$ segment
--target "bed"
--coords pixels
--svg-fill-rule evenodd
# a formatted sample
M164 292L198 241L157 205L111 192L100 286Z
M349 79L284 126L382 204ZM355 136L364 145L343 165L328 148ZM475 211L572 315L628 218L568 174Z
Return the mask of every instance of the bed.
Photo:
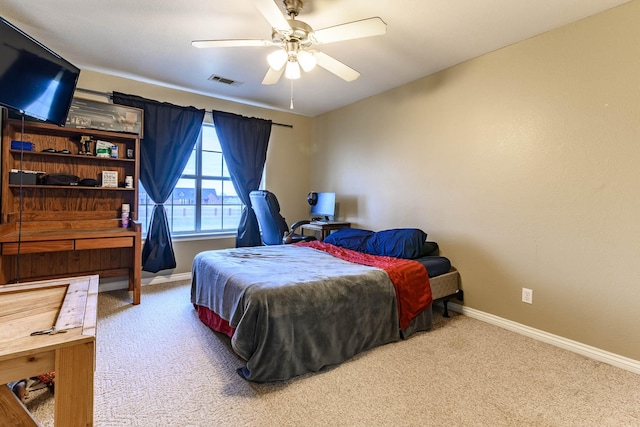
M410 253L397 253L398 247L379 247L372 253L363 247L354 248L351 243L376 237L374 232L366 232L354 240L359 231L352 229L343 229L321 242L216 250L201 252L193 259L191 301L197 309L199 319L213 329L230 337L232 349L247 363L237 371L245 379L258 382L285 380L310 372L316 372L340 363L366 350L407 338L417 332L432 329L432 304L434 300L445 299L459 291L459 274L445 257L424 255L426 234L420 231L415 238L421 248ZM393 244L397 243L397 233L389 233L394 236ZM406 244L400 251L408 250Z

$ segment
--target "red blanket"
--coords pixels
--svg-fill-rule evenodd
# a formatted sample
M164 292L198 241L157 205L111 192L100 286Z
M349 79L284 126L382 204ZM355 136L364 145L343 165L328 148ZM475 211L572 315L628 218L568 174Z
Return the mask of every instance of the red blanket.
M427 270L421 263L411 260L365 254L318 241L297 243L298 245L305 246L324 251L334 256L350 262L380 268L387 272L395 288L398 307L400 329L406 328L415 317L432 303L432 297Z

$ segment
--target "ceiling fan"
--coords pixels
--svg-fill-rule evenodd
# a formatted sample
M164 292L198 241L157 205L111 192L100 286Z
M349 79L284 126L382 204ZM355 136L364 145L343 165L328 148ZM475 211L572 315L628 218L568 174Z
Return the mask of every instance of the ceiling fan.
M267 59L270 67L261 84L269 85L277 83L283 74L290 79L300 78L300 68L307 72L312 70L316 64L338 76L346 81L352 81L358 78L360 73L329 55L314 48L318 45L353 39L386 34L386 24L379 16L351 22L316 30L304 22L296 19L303 7L303 0L282 0L283 7L289 19L284 16L273 0L252 0L255 5L272 27L271 40L243 39L193 40L192 45L199 48L224 47L278 47L279 49L268 55Z

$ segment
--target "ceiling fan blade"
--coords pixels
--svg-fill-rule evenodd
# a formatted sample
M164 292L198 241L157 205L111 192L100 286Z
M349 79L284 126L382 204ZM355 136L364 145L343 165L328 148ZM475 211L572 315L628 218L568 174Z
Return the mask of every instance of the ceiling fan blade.
M315 31L314 36L318 43L326 44L334 42L386 34L386 24L379 16L352 22L325 28Z
M279 70L276 70L270 67L267 72L262 82L263 85L269 85L276 84L280 79L283 73L284 73L285 67L283 67Z
M330 56L322 52L315 52L315 56L317 60L317 64L322 67L336 75L344 80L349 82L357 79L360 75L360 73L341 62Z
M273 42L267 40L251 39L222 39L220 40L195 40L191 42L192 46L199 48L229 47L264 47L273 45Z
M273 0L253 0L253 2L256 7L262 14L269 23L272 28L279 30L290 30L290 26L287 20Z

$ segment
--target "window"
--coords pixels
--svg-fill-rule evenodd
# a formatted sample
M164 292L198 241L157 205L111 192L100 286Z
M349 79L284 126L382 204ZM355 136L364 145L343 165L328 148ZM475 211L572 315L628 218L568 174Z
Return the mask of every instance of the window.
M204 122L200 135L187 164L171 196L164 204L172 236L212 234L233 232L237 230L243 206L232 183L213 124ZM139 193L139 211L138 220L142 224L143 236L146 232L151 217L154 205L140 182Z

